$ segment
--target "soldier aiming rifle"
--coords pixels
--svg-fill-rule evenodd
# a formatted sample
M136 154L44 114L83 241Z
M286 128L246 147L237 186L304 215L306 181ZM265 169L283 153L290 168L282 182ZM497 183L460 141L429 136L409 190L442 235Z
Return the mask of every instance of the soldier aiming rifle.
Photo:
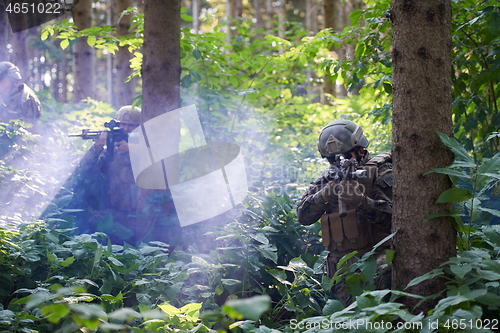
M327 275L331 279L338 268L337 264L342 257L356 250L359 257L372 250L373 246L389 235L391 231L392 201L392 161L390 153L384 153L370 158L367 149L369 143L360 126L349 120L335 120L322 129L318 141L318 149L322 157L326 158L330 165L316 181L312 182L297 207L297 214L299 222L304 225L310 225L321 219L323 244L329 252L326 262ZM387 242L379 247L376 257L379 268L376 278L377 286L382 289L390 287L390 267L385 262L385 250L391 245ZM352 301L347 291L344 280L334 286L338 299L346 305ZM354 257L347 261L348 266L358 259Z

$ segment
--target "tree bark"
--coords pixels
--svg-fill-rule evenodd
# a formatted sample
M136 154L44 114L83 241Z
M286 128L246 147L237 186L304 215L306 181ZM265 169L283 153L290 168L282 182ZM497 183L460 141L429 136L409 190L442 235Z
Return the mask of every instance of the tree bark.
M15 33L12 33L11 38L12 47L13 51L11 55L11 60L19 69L24 82L29 82L30 75L29 66L29 61L27 44L28 30L23 30Z
M441 143L436 130L452 136L451 55L451 0L393 0L390 13L393 27L393 150L394 170L393 231L397 232L394 238L394 247L396 251L393 263L393 288L404 288L411 280L432 270L456 254L456 233L449 218L438 218L422 222L430 214L447 213L449 206L435 203L439 195L451 186L448 176L434 173L425 175L429 170L446 167L452 163L452 153ZM437 293L445 287L443 279L433 279L419 284L405 291L425 296ZM407 297L403 302L411 311L418 300ZM426 311L433 307L433 303L425 303L415 311Z
M7 46L8 42L9 31L10 27L7 14L5 10L5 6L3 1L1 1L0 4L0 62L7 61L9 61L9 57L8 50Z
M254 16L256 20L255 24L255 28L256 30L264 28L264 23L262 9L262 1L260 0L253 0Z
M266 27L268 30L272 30L274 26L275 14L273 7L273 1L271 0L266 0L266 15L267 23Z
M180 0L147 0L144 7L144 38L142 71L143 89L142 93L143 99L141 118L142 123L162 114L180 108L180 76L181 72L180 59ZM150 190L140 189L138 204L140 215L149 204L148 198L157 193L169 194L169 190ZM141 220L142 224L138 230L139 238L144 237L151 229L156 220L151 209ZM168 135L170 139L176 137L177 141L168 143L179 146L180 134L180 120L173 125L179 132L177 136ZM162 207L164 212L169 207ZM171 166L166 166L171 169Z
M132 82L125 82L128 77L132 74L132 70L130 67L131 54L126 47L120 47L116 54L115 65L116 73L115 92L116 102L119 107L132 104L134 95L133 86ZM131 24L131 16L127 15L120 17L122 12L128 8L133 6L133 0L115 0L114 4L115 14L115 24L118 37L128 34Z
M199 14L200 4L200 0L192 0L193 26L194 33L197 34L199 33L200 24L199 23Z
M338 0L323 0L324 14L324 28L330 28L334 32L338 32L339 20L339 5ZM333 97L337 97L336 86L336 82L330 81L329 77L325 77L324 89L324 93L329 95ZM332 51L336 51L333 46L330 50Z
M285 23L287 19L286 10L286 0L280 0L278 10L279 33L279 37L284 39L286 36L286 25Z
M95 67L95 53L92 47L87 44L86 38L80 38L75 44L73 48L74 74L73 101L77 102L88 97L94 98L95 94L94 90L95 84L95 77L94 73ZM74 22L78 30L82 30L91 27L92 21L92 0L80 0L76 6L72 10Z

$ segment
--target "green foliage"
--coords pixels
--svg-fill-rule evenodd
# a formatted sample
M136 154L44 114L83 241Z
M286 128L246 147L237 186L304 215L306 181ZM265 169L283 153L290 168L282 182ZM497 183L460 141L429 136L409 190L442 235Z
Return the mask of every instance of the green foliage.
M455 186L442 193L437 200L438 203L455 203L455 208L449 215L453 217L455 222L455 227L460 234L457 240L459 249L465 249L470 250L472 245L471 234L477 227L490 224L494 217L500 217L500 211L498 208L498 193L500 165L500 153L495 154L492 158L485 158L480 162L476 162L469 154L463 145L462 145L455 139L449 137L442 133L438 133L443 143L451 149L455 156L453 164L445 168L435 169L431 171L448 175ZM430 216L430 218L438 216Z

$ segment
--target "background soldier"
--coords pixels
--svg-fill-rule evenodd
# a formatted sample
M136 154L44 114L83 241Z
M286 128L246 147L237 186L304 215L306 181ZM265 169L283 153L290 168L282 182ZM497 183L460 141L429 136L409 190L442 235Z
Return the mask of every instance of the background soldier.
M36 133L38 119L41 115L41 105L35 93L25 84L21 82L22 78L18 68L13 64L9 62L0 62L0 121L5 123L15 119L20 119L33 125L30 131Z
M338 185L328 176L332 169L327 169L320 178L310 184L309 189L302 198L297 208L297 214L299 222L304 225L310 225L321 219L322 227L322 240L324 245L329 252L326 263L328 277L332 278L337 269L337 263L343 256L357 250L359 256L372 250L373 246L390 234L391 230L392 200L392 161L390 153L386 153L370 158L366 149L369 143L360 126L351 121L345 120L335 120L322 129L318 142L319 153L330 162L330 168L334 168L337 162L336 156L340 154L351 163L357 164L363 169L367 171L367 178L354 180L343 179ZM378 248L377 263L384 269L379 269L377 281L378 287L382 289L390 288L390 270L385 263L385 250L391 245L387 242ZM346 305L351 301L343 282L335 286L338 299ZM339 197L346 205L347 214L343 217L339 217ZM357 259L352 258L347 264L353 264Z

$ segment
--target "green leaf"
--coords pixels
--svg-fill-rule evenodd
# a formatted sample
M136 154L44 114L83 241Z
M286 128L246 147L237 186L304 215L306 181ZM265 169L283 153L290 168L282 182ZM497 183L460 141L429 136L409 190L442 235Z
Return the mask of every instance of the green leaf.
M391 263L393 259L395 254L395 250L386 249L385 251L386 253L386 262L388 265L391 264Z
M473 195L468 189L460 188L455 188L457 187L446 190L438 197L436 203L456 203L465 201L470 199L474 196Z
M489 305L497 307L500 303L500 296L491 292L488 292L486 295L478 297L476 299L477 302L487 305Z
M375 258L374 257L370 257L369 259L359 264L359 268L364 276L369 280L371 280L374 276L376 272L377 268L377 263Z
M198 60L200 59L202 55L199 49L197 47L193 50L192 54L195 59Z
M67 305L58 303L56 304L51 304L47 306L42 307L41 310L42 315L49 321L52 323L57 324L63 318L68 315L70 311Z
M94 46L96 43L96 37L94 36L89 36L87 39L87 44L90 46Z
M329 299L325 305L322 310L322 314L325 316L329 316L333 314L344 309L344 308L343 304L339 301L335 299Z
M465 275L466 274L472 270L472 264L465 264L463 265L452 265L450 266L450 270L458 277L461 279L463 279Z
M59 264L63 267L67 267L74 263L75 259L75 257L73 256L66 258L62 263Z
M271 305L271 298L267 295L259 295L251 298L231 300L227 302L223 307L223 312L227 314L232 313L233 315L235 311L240 314L245 318L256 321L260 318L262 314L270 309Z
M495 209L491 209L482 207L479 207L480 210L487 212L495 216L500 217L500 211Z
M432 279L440 275L444 274L444 273L443 269L439 268L440 269L435 269L423 275L413 279L413 280L409 282L405 289L418 284L424 281Z
M455 138L451 138L446 135L446 134L439 132L438 133L438 134L442 142L451 149L454 154L456 159L464 161L469 163L473 163L474 165L474 161L467 151Z
M69 40L67 39L65 39L61 41L60 46L63 50L66 49L69 45Z
M46 30L42 31L42 33L40 39L43 41L45 41L48 37L49 34L47 30Z
M193 21L193 19L191 15L185 14L181 14L181 18L185 21L189 22Z

